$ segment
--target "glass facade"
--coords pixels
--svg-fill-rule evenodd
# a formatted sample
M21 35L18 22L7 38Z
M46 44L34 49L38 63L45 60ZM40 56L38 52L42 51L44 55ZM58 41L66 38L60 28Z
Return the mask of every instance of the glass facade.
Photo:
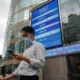
M48 1L46 0L21 0L21 1L17 3L15 7L15 11L13 12L17 12L19 10L28 6L39 4L45 1ZM29 11L31 8L27 9L26 9L22 11L17 14L14 15L14 19L13 24L14 24L21 21L28 19L29 19Z
M64 45L70 44L79 43L80 39L80 21L79 23L80 19L80 0L59 0L60 13L62 26L63 35ZM68 69L68 74L67 72L68 76L68 80L79 80L80 78L80 52L76 52L78 53L76 55L74 51L73 53L70 53L73 55L70 55L66 56L67 63Z
M80 41L80 22L79 24L80 16L80 0L59 0L60 10L61 20L62 24L63 36L64 40L64 44L68 44Z
M34 7L48 0L17 0L19 1L15 0L11 0L11 5L9 13L10 13L8 18L7 27L5 35L5 39L4 46L6 45L6 46L3 51L3 55L1 56L3 56L3 60L7 60L13 58L11 57L10 56L8 52L9 47L10 48L14 51L16 52L14 53L23 53L24 49L26 49L28 45L25 44L21 37L21 31L22 27L27 26L25 25L29 25L29 11Z

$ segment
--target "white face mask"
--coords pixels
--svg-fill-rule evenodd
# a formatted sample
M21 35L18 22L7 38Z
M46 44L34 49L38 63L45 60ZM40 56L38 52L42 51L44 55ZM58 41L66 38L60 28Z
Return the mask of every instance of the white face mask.
M31 43L33 41L29 38L31 37L27 37L23 38L24 42L27 43Z

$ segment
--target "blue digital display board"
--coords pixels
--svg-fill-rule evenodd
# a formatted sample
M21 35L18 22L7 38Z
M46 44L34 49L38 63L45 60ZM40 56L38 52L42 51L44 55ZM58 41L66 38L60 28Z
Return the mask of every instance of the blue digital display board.
M35 39L39 42L43 43L44 44L46 48L54 47L62 45L62 41L61 30L60 20L59 11L58 4L58 0L53 0L49 2L36 9L31 11L32 18L31 21L32 26L35 30Z
M80 43L76 44L75 44L62 47L53 49L46 50L46 57L50 57L55 56L64 55L73 54L71 53L75 54L75 52L80 52Z

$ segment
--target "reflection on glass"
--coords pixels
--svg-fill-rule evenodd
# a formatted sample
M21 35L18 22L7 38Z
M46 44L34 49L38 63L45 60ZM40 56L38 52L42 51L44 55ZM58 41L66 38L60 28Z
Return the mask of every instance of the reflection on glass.
M24 41L20 41L19 46L19 52L21 53L25 52L24 51L25 46Z
M48 0L21 0L20 2L16 4L15 8L15 12L20 9L28 6L42 3ZM21 21L29 19L29 10L31 9L25 9L27 10L22 10L24 11L17 13L19 14L14 15L13 19L12 24L14 24Z
M19 49L20 41L16 41L15 44L15 53L19 53Z
M10 41L11 40L12 32L13 31L9 31L8 34L8 39L7 37L8 40L6 41Z
M4 60L12 59L11 55L8 53L8 50L11 49L14 51L15 47L14 44L15 43L11 44L7 46L6 46L5 50L4 54L5 53L3 57L3 61Z
M59 0L60 8L60 12L62 25L64 38L64 44L74 43L75 42L80 41L80 36L79 38L80 30L80 21L79 23L80 19L80 1L79 3L80 0Z
M14 17L14 23L12 24L15 24L18 20L18 15L17 13Z
M18 22L22 21L24 18L24 10L22 13L21 11L18 15Z
M16 7L15 5L15 12L19 9L20 5L20 3L17 3Z
M18 37L21 37L21 33L19 33L21 32L17 33Z
M31 9L28 9L24 11L24 20L30 19L29 18L29 10Z

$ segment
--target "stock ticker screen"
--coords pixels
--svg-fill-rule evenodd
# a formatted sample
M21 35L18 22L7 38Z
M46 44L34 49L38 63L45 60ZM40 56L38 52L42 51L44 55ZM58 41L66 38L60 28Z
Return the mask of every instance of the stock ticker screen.
M59 13L58 0L53 0L43 5L38 8L31 11L31 17L32 15L31 20L31 24L32 26L35 30L35 39L39 42L45 45L46 48L55 47L62 45L62 39L61 30L60 17Z
M76 44L74 44L70 45L57 48L46 50L46 57L50 57L55 56L63 55L76 54L80 53L80 43Z

